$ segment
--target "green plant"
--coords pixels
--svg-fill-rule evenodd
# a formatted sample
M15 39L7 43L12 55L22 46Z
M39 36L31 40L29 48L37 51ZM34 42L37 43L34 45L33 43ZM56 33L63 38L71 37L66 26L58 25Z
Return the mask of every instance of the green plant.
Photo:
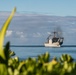
M9 25L13 17L16 10L16 8L14 8L12 12L8 18L5 22L1 30L0 31L0 56L4 59L6 59L6 57L5 57L3 48L4 38Z
M16 10L16 8L14 8L12 12L8 18L5 22L1 30L0 31L0 75L8 75L8 68L7 70L8 65L9 53L9 49L10 45L9 47L9 41L6 45L5 48L3 47L4 39L6 32L11 21L13 17Z
M47 52L45 53L40 55L36 58L29 58L21 61L20 62L18 57L14 58L10 58L8 62L9 66L8 67L8 71L9 75L75 75L76 73L76 62L68 62L68 60L65 61L67 62L63 62L63 63L58 60L55 59L57 58L53 58L52 61L48 60L48 57L47 59L48 61L47 62L43 61L47 58L44 56L47 56L47 53L49 55ZM69 56L68 53L67 56Z
M73 58L68 54L62 54L62 56L60 58L60 62L64 63L62 62L69 62L67 63L72 62L73 62Z

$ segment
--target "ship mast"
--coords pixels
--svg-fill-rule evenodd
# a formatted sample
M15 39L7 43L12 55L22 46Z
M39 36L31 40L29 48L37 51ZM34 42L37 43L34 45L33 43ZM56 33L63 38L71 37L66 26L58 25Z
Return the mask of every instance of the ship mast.
M54 32L54 39L56 37L56 33L58 33L54 31L53 34Z

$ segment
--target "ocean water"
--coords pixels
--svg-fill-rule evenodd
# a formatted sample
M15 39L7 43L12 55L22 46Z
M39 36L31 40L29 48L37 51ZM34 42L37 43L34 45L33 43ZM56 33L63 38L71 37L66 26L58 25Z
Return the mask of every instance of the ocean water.
M49 52L50 56L51 59L55 57L59 58L62 54L67 54L71 55L74 59L76 62L76 47L65 47L55 48L41 47L11 47L11 50L15 52L16 55L14 56L18 56L20 60L26 59L30 57L33 57L31 58L35 57L39 56L37 55L44 54L45 52Z

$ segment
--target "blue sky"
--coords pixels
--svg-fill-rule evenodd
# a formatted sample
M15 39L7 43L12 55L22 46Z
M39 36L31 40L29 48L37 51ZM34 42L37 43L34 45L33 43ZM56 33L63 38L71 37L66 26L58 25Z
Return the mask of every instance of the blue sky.
M76 0L0 0L0 11L11 11L16 5L17 9L17 12L34 13L41 14L48 14L58 16L76 16Z

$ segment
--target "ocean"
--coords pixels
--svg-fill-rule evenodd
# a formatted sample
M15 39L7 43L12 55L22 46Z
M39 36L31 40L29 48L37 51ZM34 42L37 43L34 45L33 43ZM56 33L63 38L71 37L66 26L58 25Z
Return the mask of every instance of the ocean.
M42 46L37 46L39 47L35 46L37 47L33 46L27 47L29 46L25 47L27 46L19 46L21 47L17 46L19 47L11 47L11 50L15 52L16 55L14 56L18 56L20 60L23 60L28 58L31 57L31 58L36 57L39 55L46 53L44 52L49 52L50 56L50 59L54 59L52 58L57 57L57 58L61 57L62 54L68 54L72 56L75 61L76 61L76 47L66 47L66 46L58 48L50 48Z

